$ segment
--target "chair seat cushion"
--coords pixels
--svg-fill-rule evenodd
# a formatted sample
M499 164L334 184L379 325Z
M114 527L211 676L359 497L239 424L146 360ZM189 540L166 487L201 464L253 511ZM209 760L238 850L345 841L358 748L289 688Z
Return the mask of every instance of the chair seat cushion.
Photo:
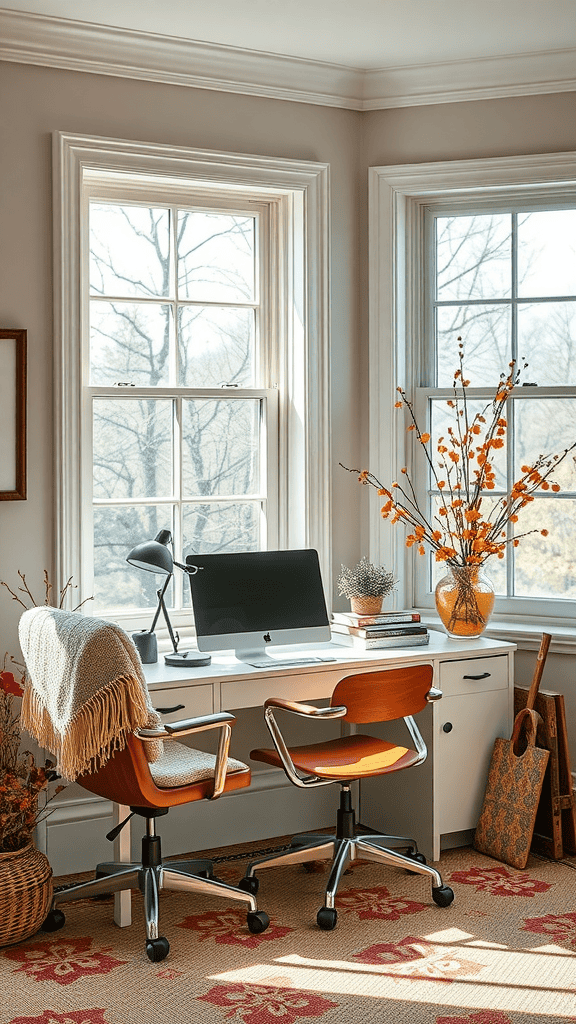
M357 734L316 744L289 748L290 755L297 770L325 779L344 780L349 781L366 777L377 776L409 767L417 761L418 755L415 750L393 744L381 739L361 734ZM282 762L276 750L263 748L251 751L250 758L282 768Z
M209 779L214 777L216 759L214 755L188 747L184 744L174 740L164 740L163 745L164 749L160 758L149 766L150 772L157 787L162 788L172 788L187 785ZM248 766L236 759L228 758L227 765L227 774L248 770Z

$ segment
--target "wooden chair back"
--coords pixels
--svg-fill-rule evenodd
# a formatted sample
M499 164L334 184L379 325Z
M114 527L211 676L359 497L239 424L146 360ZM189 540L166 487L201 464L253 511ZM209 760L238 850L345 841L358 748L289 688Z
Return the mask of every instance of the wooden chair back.
M433 670L431 665L423 665L367 672L347 676L338 683L332 695L331 706L346 706L348 710L347 714L342 720L357 724L395 720L416 714L426 706L426 696L432 685Z

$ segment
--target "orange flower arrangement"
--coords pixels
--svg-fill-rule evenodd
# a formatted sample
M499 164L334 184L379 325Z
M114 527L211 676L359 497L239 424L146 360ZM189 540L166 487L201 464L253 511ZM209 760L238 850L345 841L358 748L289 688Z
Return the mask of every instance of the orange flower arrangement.
M408 427L422 447L439 500L438 514L427 517L419 507L414 487L406 468L401 469L405 482L394 482L386 488L370 470L347 470L357 473L360 483L374 487L385 500L380 515L394 524L401 522L407 527L406 546L416 546L419 554L424 555L426 543L434 552L436 561L445 563L456 572L467 567L480 567L492 554L502 559L509 544L517 546L522 538L531 533L548 534L545 529L510 535L507 530L508 523L517 524L521 510L533 501L536 490L558 492L561 488L552 478L557 467L576 447L576 442L557 454L539 455L532 465L522 465L520 477L505 495L493 499L490 494L495 488L494 452L504 447L507 425L506 404L521 375L514 362L510 362L508 375L501 374L493 399L472 418L468 405L467 390L470 384L464 373L464 347L459 337L459 368L454 372L453 397L446 402L454 412L455 422L436 443L437 461L430 451L431 434L421 431L414 414L413 407L404 390L398 386L399 399L395 404L396 408L406 410L410 420Z

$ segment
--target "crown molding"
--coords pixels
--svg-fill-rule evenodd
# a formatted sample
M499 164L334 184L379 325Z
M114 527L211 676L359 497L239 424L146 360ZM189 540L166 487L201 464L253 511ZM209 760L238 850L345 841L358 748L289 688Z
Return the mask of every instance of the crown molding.
M561 50L537 52L503 57L491 57L398 67L365 71L362 109L367 110L458 102L571 91L576 90L576 47Z
M0 9L0 60L191 87L351 109L361 109L362 73L348 67L175 37Z
M0 8L0 60L112 76L362 111L576 90L576 48L509 56L403 66L369 70L175 37L21 12Z

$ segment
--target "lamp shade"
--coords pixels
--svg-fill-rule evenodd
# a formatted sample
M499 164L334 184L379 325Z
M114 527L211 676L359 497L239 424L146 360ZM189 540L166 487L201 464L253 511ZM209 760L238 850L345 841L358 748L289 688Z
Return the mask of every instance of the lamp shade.
M147 571L168 576L173 574L173 558L166 545L171 539L170 531L162 530L154 540L145 542L133 548L128 555L126 560L129 564Z

